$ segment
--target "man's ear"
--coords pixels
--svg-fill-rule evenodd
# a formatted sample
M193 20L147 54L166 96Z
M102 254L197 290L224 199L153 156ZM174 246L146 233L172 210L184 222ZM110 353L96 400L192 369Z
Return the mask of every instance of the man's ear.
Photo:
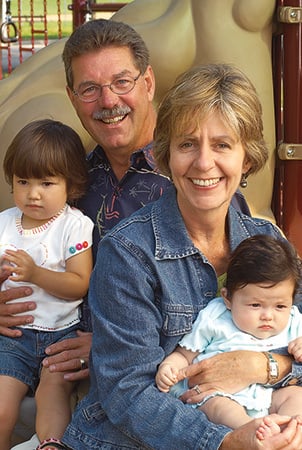
M228 295L227 288L223 287L221 290L221 295L224 301L225 305L228 310L231 310L231 302L229 298L228 299Z
M66 91L68 96L70 100L74 107L74 97L75 97L72 90L69 86L66 86Z
M144 74L142 75L144 79L147 88L148 96L150 101L153 101L155 92L155 78L153 70L151 66L149 65L146 70Z

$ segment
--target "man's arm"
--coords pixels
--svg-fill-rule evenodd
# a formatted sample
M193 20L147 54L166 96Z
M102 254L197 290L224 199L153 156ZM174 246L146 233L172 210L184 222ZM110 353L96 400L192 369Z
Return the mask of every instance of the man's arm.
M92 338L92 333L78 332L79 337L59 342L45 349L48 356L43 362L44 367L50 367L50 371L57 372L66 372L64 376L66 380L75 381L87 378L89 374L88 364ZM16 302L8 304L9 301L28 296L32 294L32 289L26 286L9 289L4 291L0 291L0 334L10 337L19 337L23 334L21 329L13 329L10 327L16 327L28 324L34 322L34 317L26 312L34 310L36 306L35 302L31 301L25 302ZM0 276L0 284L7 278L7 274Z

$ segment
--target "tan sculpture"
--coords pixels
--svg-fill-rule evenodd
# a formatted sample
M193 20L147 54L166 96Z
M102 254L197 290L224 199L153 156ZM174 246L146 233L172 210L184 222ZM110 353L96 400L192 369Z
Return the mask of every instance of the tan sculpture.
M254 83L262 101L265 137L270 149L270 159L264 171L249 179L248 187L244 191L253 215L274 219L270 207L273 187L275 135L271 55L272 24L275 7L275 0L154 0L135 0L115 14L113 18L130 24L142 35L149 48L157 82L156 101L158 102L163 94L179 73L196 64L216 62L233 63L244 71ZM81 136L87 150L93 149L94 144L80 123L65 92L65 79L61 55L65 40L61 40L38 52L17 68L8 78L0 82L0 141L1 145L0 160L1 165L6 148L18 130L31 120L44 117L50 117L64 122L73 127ZM0 211L13 203L1 170L0 183L1 192Z

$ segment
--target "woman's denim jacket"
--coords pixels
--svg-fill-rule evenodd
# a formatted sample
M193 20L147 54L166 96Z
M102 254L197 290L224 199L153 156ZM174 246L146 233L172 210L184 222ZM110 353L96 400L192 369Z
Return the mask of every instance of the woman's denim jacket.
M210 423L203 413L158 390L154 383L156 369L165 356L173 350L182 336L191 331L192 324L198 313L217 294L217 281L215 271L204 255L194 246L188 235L178 207L174 188L170 188L159 200L143 208L122 222L106 235L100 245L89 291L89 299L93 323L92 357L90 362L91 384L90 392L80 404L62 440L75 450L109 449L212 450L218 449L225 436L231 430L226 427ZM230 206L228 214L228 225L231 251L244 239L254 234L267 234L282 238L279 230L266 220L249 218Z

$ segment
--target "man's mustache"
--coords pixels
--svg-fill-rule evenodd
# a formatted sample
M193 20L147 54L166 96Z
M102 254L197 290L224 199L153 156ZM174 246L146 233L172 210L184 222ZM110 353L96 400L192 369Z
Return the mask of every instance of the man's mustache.
M131 112L131 108L128 106L125 106L121 107L115 107L111 109L102 109L93 113L93 119L98 120L108 119L114 117L119 116L123 116Z

